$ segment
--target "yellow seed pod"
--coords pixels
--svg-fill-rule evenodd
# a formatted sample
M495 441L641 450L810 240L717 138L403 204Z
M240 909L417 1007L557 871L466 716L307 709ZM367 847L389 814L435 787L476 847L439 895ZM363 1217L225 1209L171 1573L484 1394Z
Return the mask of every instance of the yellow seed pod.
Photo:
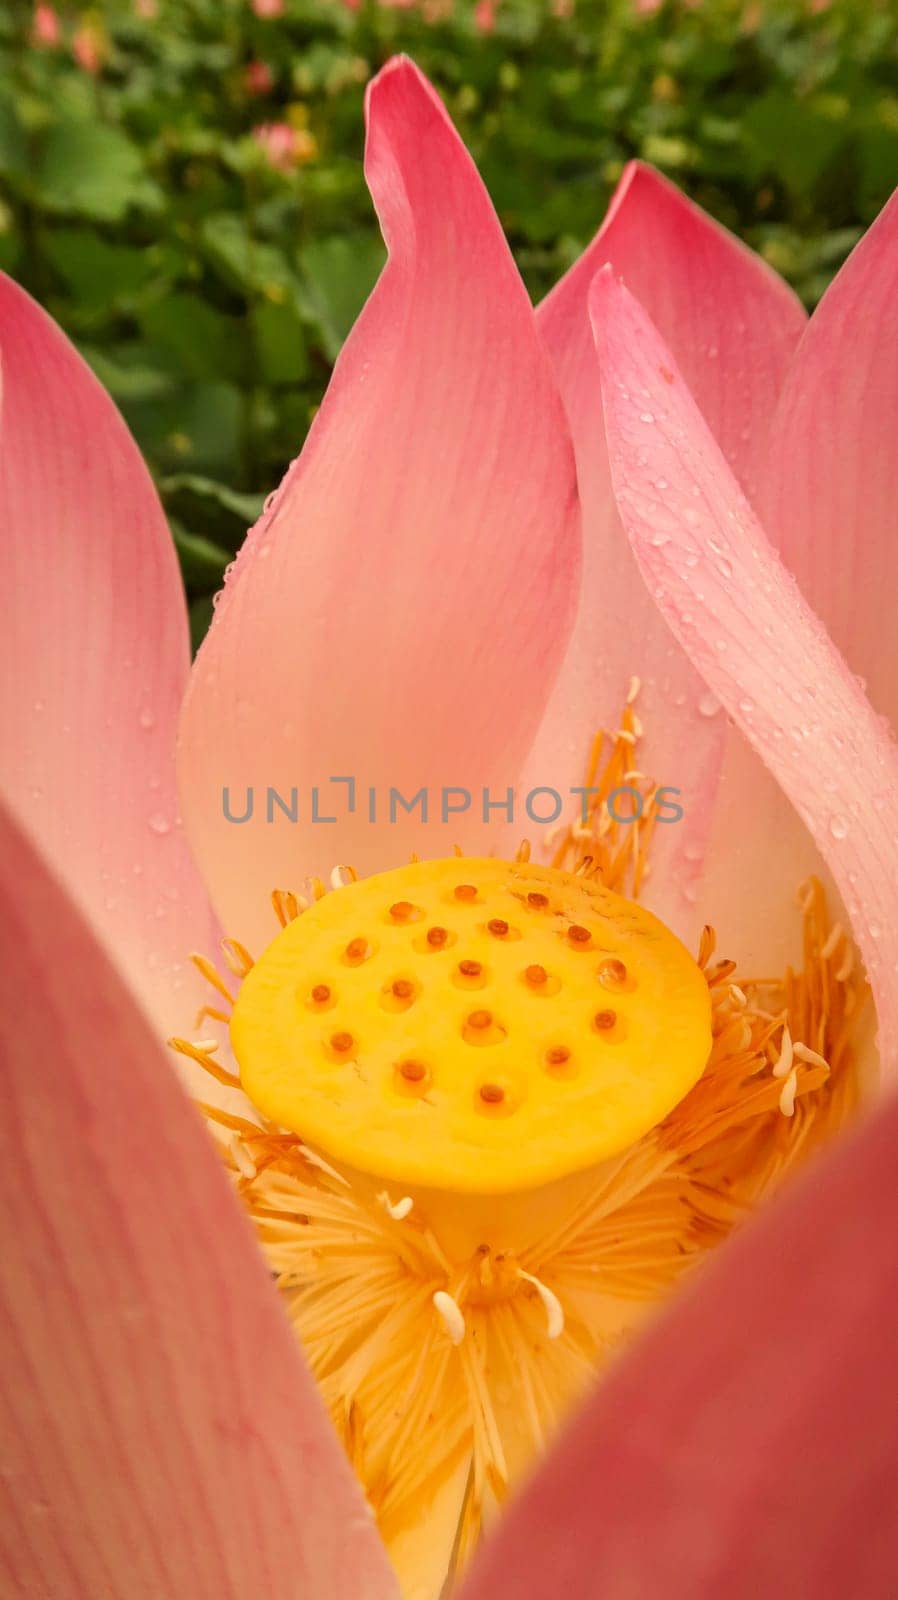
M591 1166L629 1147L664 1116L698 1080L711 1049L710 1002L706 979L679 940L648 911L584 878L528 863L456 858L416 863L348 885L321 899L279 934L245 979L236 1002L230 1030L244 1090L260 1110L339 1164L402 1185L481 1195L522 1192Z

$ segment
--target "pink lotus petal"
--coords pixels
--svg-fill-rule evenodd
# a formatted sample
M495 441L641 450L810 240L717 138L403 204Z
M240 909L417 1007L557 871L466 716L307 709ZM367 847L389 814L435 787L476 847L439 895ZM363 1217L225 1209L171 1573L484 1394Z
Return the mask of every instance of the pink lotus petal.
M725 741L724 718L709 713L708 691L650 602L620 527L610 482L594 343L587 313L587 295L596 271L608 260L648 309L679 359L711 429L748 494L755 490L767 446L767 423L805 322L804 309L772 270L657 173L634 162L626 170L598 235L538 311L539 328L553 361L575 442L584 521L584 578L575 630L527 770L527 784L554 782L560 789L581 782L594 730L615 727L632 675L643 681L638 708L647 734L640 764L660 783L682 788L685 822L656 830L649 893L654 909L687 934L694 916L690 896L706 843Z
M763 1595L805 1600L844 1596L857 1600L890 1600L898 1567L898 1522L893 1511L898 1469L894 1332L898 1306L898 1163L898 1105L894 1101L858 1134L834 1151L715 1258L596 1392L552 1455L488 1540L457 1600L714 1600L754 1600Z
M898 324L898 203L894 198L857 248L813 316L790 369L771 432L771 446L757 505L770 538L853 670L862 673L873 705L898 722L898 650L894 647L891 612L898 571L893 525L898 494L898 371L892 355ZM819 858L797 816L785 814L777 786L759 776L754 756L737 736L728 748L702 892L701 909L709 915L739 896L740 884L820 872ZM778 934L788 929L768 900L756 895L728 953L753 962L779 962L796 954Z
M855 671L865 677L871 702L898 726L898 647L894 627L894 605L898 584L898 360L898 191L844 266L815 312L791 368L775 419L760 511L771 538L808 600Z
M396 1594L380 1543L276 1297L276 1293L205 1132L186 1102L138 1010L59 885L5 815L0 817L0 1046L4 1091L0 1217L0 1315L5 1331L0 1387L4 1464L0 1546L6 1593L80 1600L239 1600L262 1594L273 1600L316 1594L337 1600L386 1600Z
M650 893L653 906L686 933L693 915L688 897L703 857L725 738L724 718L710 713L707 689L656 613L622 534L610 485L595 354L587 310L588 288L598 268L608 260L650 312L671 346L709 424L747 493L753 494L767 450L769 419L807 318L792 293L762 261L653 171L633 163L626 171L599 235L538 311L538 320L565 400L575 444L584 514L584 576L578 622L527 771L527 783L580 784L593 734L598 726L614 727L633 674L644 684L637 706L647 731L641 765L661 783L681 787L686 816L680 826L659 828L654 839Z
M135 991L169 1029L185 1026L178 968L187 950L209 938L209 908L176 823L173 736L189 658L184 598L171 538L150 477L116 409L61 332L18 286L0 275L0 348L3 388L0 422L0 590L4 598L4 670L0 679L0 789L119 961Z
M660 610L713 692L766 763L814 837L844 899L874 988L884 1055L892 1071L898 1064L892 1053L898 1042L898 966L889 936L898 924L898 752L856 681L768 543L659 336L643 310L608 270L598 274L590 300L600 360L610 463L618 506L644 578ZM771 887L762 880L742 880L742 896L765 898Z
M187 826L217 905L229 928L250 940L270 936L266 891L347 859L363 870L394 864L412 849L443 854L457 841L485 846L480 789L489 784L499 800L516 780L563 651L578 577L579 538L572 453L526 294L480 179L437 97L410 62L400 59L386 67L369 89L366 171L389 247L390 261L350 337L305 450L241 553L194 672L183 721L182 795ZM469 812L427 829L399 808L389 822L390 786L410 799L425 785L438 815L441 785L467 787L475 797ZM300 823L265 822L265 788L271 784L286 800L297 786ZM253 785L256 816L242 827L223 820L222 786L238 816ZM339 822L317 826L310 820L312 786L319 787L319 812ZM349 816L347 787L331 777L356 778L356 812ZM369 786L378 790L378 826L369 823Z

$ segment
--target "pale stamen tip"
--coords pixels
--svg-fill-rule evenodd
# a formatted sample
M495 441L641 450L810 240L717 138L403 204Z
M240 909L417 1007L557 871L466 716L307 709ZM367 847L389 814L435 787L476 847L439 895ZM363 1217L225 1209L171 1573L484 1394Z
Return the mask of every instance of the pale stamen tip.
M546 1312L547 1322L547 1337L551 1340L558 1339L564 1330L565 1324L564 1310L556 1294L536 1276L519 1268L518 1273L519 1277L533 1286L537 1293Z
M466 1326L463 1314L456 1300L447 1291L439 1290L432 1295L432 1302L443 1323L451 1343L455 1346L460 1345L465 1336Z
M802 1043L795 1043L794 1048L794 1053L797 1058L806 1064L823 1068L827 1071L831 1070L828 1061L819 1053Z
M250 1182L257 1176L257 1169L256 1165L239 1135L235 1133L230 1140L229 1149L235 1165L240 1175Z
M789 1028L785 1026L783 1030L780 1055L772 1070L774 1078L786 1078L792 1070L794 1051L793 1044Z
M381 1191L377 1196L378 1201L394 1221L404 1221L412 1211L414 1202L411 1196L405 1196L393 1203L386 1191Z
M797 1070L793 1068L784 1082L779 1099L779 1107L782 1114L786 1117L792 1117L794 1113L798 1080L797 1075Z

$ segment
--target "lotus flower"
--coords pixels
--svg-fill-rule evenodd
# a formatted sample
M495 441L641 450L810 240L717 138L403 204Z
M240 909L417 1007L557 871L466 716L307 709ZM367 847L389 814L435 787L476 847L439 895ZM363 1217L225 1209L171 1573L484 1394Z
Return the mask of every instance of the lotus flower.
M894 1516L895 1105L843 1133L865 1065L861 992L845 917L826 921L824 879L840 893L875 993L884 1079L895 1061L898 765L885 723L898 691L888 624L894 582L896 202L885 208L808 324L793 296L761 263L649 170L628 168L595 242L534 315L483 189L437 98L409 63L397 61L369 89L366 168L390 259L344 350L307 444L239 555L192 673L176 562L150 478L115 410L57 328L8 280L1 287L5 638L2 843L3 1251L4 1564L12 1591L33 1596L394 1596L434 1597L512 1484L529 1476L461 1581L465 1600L499 1597L892 1594L897 1553ZM580 787L585 808L509 862L488 853L510 829L508 788L527 796ZM275 790L281 813L300 783L344 801L339 822L227 822L221 791ZM203 1031L232 1015L241 1090L222 1037L193 1041L194 951L211 950L219 917L239 992L201 955L197 967L218 986ZM227 1095L201 1090L225 1163L172 1073L161 1042L170 1033ZM605 1348L706 1253L675 1299L586 1395ZM448 787L455 798L446 822L405 807L370 821L369 794ZM833 1141L722 1249L707 1253L822 1133ZM750 976L739 985L702 935L698 966L682 944L711 921ZM630 789L647 816L616 821L610 784ZM440 1075L448 1061L478 1092L459 1108ZM676 789L682 820L664 827L657 796ZM390 1063L381 1100L367 1067L378 1050ZM179 716L183 830L176 816L174 749ZM776 978L802 925L802 966ZM306 1042L305 1077L291 1069L292 1038ZM644 887L653 914L618 896ZM463 798L488 790L487 819ZM285 927L272 943L270 891Z

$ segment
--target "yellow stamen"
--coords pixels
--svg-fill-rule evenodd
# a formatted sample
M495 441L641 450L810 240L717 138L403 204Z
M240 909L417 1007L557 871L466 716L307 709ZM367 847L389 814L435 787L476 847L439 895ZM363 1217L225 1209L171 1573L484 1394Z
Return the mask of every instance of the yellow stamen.
M567 829L555 852L568 871L534 867L523 846L513 863L471 860L421 863L361 884L344 868L329 895L319 882L311 905L285 890L272 897L282 932L255 964L241 946L229 946L246 970L234 1008L232 1034L246 1096L246 1116L202 1106L228 1139L220 1146L334 1421L409 1595L436 1598L447 1572L461 1567L505 1496L618 1347L676 1284L739 1224L813 1146L843 1125L858 1097L850 1037L865 993L845 931L828 925L823 889L814 881L801 890L805 960L781 980L734 978L734 962L714 960L714 931L702 933L697 965L654 917L609 891L641 882L651 824L616 825L602 797L628 778L654 793L633 762L635 685L603 771L598 740L588 781L602 790L585 830ZM173 1043L222 1083L237 1082L213 1057L211 1040ZM206 962L200 970L230 1000L219 974Z

